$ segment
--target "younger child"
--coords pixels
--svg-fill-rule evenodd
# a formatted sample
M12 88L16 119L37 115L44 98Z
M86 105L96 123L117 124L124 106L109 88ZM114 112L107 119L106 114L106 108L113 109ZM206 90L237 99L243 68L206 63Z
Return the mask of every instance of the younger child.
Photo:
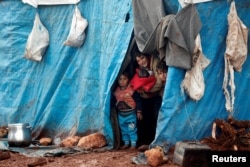
M137 116L139 120L143 118L142 117L141 111L136 112L136 103L133 97L136 93L131 86L130 87L128 73L122 73L118 79L118 86L114 92L114 95L116 99L116 105L118 112L118 120L121 132L123 143L124 141L124 145L121 149L125 149L130 147L131 151L136 149L137 139L138 139L137 134Z
M163 85L163 86L160 92L160 96L163 96L164 89L166 81L167 73L168 72L168 68L164 62L160 61L160 63L159 61L156 67L156 69L158 76L158 78L162 81Z

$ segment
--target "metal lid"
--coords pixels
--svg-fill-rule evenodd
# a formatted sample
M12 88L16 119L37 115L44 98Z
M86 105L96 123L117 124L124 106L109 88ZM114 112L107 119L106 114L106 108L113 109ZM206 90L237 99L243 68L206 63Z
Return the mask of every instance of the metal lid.
M8 124L8 127L11 127L16 126L14 127L18 126L22 126L20 127L25 126L25 127L30 125L28 124L30 123L16 123L12 124Z

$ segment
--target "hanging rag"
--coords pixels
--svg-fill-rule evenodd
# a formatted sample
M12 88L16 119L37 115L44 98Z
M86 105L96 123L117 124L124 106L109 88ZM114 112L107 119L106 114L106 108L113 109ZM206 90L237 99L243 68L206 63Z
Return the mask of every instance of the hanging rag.
M145 53L151 54L155 52L156 50L157 44L157 40L155 34L157 30L156 29L162 17L164 17L166 14L164 9L164 5L162 0L153 0L155 1L149 0L133 0L132 3L133 10L134 16L134 32L136 43L140 52Z
M193 58L192 62L192 66L191 70L187 70L183 81L181 86L189 96L192 99L197 101L201 99L203 97L205 89L205 86L203 74L203 70L209 65L210 61L210 60L205 57L202 51L200 36L201 35L198 35L195 41L195 46Z
M228 15L228 32L226 42L226 50L224 56L225 65L224 76L223 87L226 100L226 104L225 104L227 111L232 113L234 110L234 102L235 98L234 94L236 87L235 88L234 77L234 71L241 72L244 61L245 62L247 54L248 29L243 23L240 19L237 14L235 3L233 0L230 7L230 11ZM231 88L230 92L229 93L228 86Z
M181 9L172 20L169 21L168 26L166 30L164 35L168 40L168 42L166 46L165 57L166 55L166 64L169 66L173 66L178 67L184 69L190 70L192 66L192 57L195 45L195 40L202 26L201 21L196 8L194 4L189 4L189 5Z

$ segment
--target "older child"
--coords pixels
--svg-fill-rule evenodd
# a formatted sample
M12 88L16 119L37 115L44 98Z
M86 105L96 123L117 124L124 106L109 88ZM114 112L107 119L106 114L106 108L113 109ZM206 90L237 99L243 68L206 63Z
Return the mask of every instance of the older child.
M128 73L122 73L118 79L118 86L114 92L114 95L116 99L116 105L118 112L118 120L121 132L122 138L122 139L124 143L123 147L121 147L121 149L125 149L130 147L131 151L136 149L137 139L138 139L137 134L137 117L139 120L142 119L142 115L141 111L136 111L136 103L133 97L136 93L131 86L130 87Z
M143 119L144 120L140 120L137 122L138 128L138 149L141 151L146 150L151 142L154 140L158 115L159 110L161 106L162 98L159 94L163 86L162 80L160 79L156 70L157 63L161 60L155 55L145 55L139 52L135 54L135 62L136 62L138 66L132 79L130 82L131 86L139 93L139 102L137 102L137 107L142 111ZM140 77L139 72L140 69L145 69L150 73L149 77L145 78L144 77Z

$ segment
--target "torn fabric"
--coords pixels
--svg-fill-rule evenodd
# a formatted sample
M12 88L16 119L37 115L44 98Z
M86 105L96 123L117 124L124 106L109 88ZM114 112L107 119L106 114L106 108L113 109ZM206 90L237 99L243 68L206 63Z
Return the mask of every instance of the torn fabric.
M180 10L176 15L165 15L162 5L161 1L152 2L149 0L140 1L136 0L133 0L134 20L134 33L136 41L138 48L141 52L151 54L156 52L156 51L160 52L160 57L162 60L165 56L167 66L173 66L178 67L184 69L191 69L192 65L192 56L194 48L196 38L201 28L201 22L197 11L195 5L189 5Z
M164 36L169 39L166 48L165 57L166 55L166 64L169 66L173 66L185 69L191 69L192 65L192 57L195 45L195 40L202 26L200 18L196 9L195 5L188 5L179 11L176 15L174 19L170 20Z
M134 23L134 33L136 42L139 50L144 53L151 53L155 51L156 49L156 45L155 40L153 40L157 25L158 25L162 17L166 16L165 12L164 7L162 0L153 0L155 1L149 0L133 0Z
M245 61L247 57L247 51L248 33L248 29L243 23L240 19L237 14L235 3L233 0L230 7L230 11L228 15L228 26L229 24L226 45L226 50L224 55L225 65L224 76L223 87L226 100L226 104L225 104L227 111L232 112L234 111L234 102L235 98L234 94L236 87L234 81L234 71L236 71L240 72L242 69L243 64ZM230 87L230 91L229 93L228 87Z

